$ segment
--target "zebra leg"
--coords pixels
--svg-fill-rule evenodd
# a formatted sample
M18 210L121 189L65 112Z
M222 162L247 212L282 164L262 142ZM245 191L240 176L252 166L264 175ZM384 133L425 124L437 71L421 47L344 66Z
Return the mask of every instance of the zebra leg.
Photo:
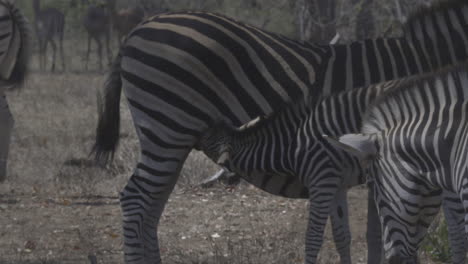
M102 70L102 44L100 39L99 37L97 38L96 39L98 47L98 51L99 63L99 70Z
M125 259L125 263L152 264L161 262L157 232L158 224L168 198L173 189L179 174L179 170L170 175L148 175L147 172L137 168L143 168L148 169L146 164L140 163L121 194L120 200L123 216L124 251Z
M39 62L41 71L45 70L46 69L46 65L47 49L47 41L43 41L40 46L39 51Z
M39 38L38 43L38 53L39 51L38 58L38 62L39 70L43 70L42 58L43 56L43 47L42 42Z
M11 131L14 124L14 120L9 109L6 99L5 95L0 95L0 154L0 182L2 182L6 179L7 171L7 161L9 149L11 138Z
M44 44L42 40L43 39L38 39L38 53L39 51L38 58L38 62L39 70L43 70L43 58L44 54L43 56L44 50Z
M51 71L53 72L55 71L55 67L56 57L57 46L54 40L55 39L51 39L51 45L53 53L52 62Z
M466 174L465 176L462 183L461 194L461 200L463 205L464 211L464 218L465 236L465 240L467 240L468 238L468 180Z
M134 120L141 147L140 160L133 174L121 194L121 205L123 217L124 251L126 263L150 264L161 263L157 232L157 227L167 201L175 185L184 162L196 141L190 137L186 145L180 146L170 145L167 138L171 135L170 129L163 127L140 112L135 108L131 108L132 115ZM149 124L153 124L150 129L144 126Z
M88 37L87 50L85 60L85 70L88 70L88 66L89 58L91 47L91 36L88 32Z
M309 216L305 242L305 260L306 264L313 264L317 263L317 257L321 247L323 243L323 237L324 231L330 210L330 208L332 205L334 196L330 195L325 188L309 188Z
M47 53L48 41L45 41L44 43L42 55L43 65L42 63L43 67L43 71L44 70L48 69L46 68L47 64Z
M383 252L384 252L382 240L382 233L380 219L378 215L377 207L375 202L373 185L369 182L368 195L368 208L367 225L367 229L366 238L368 247L367 260L367 264L378 264L383 263Z
M62 70L64 71L66 70L64 50L63 47L63 36L62 36L59 43L60 47L60 54L62 62Z
M464 210L462 204L458 195L452 192L444 191L443 196L443 206L444 214L447 224L448 229L450 246L452 254L452 263L457 264L461 264L465 263L467 249L468 245L465 234L464 229Z
M340 259L342 264L350 264L351 262L350 246L351 242L351 235L349 225L349 220L347 198L347 189L343 187L338 190L338 191L335 197L334 204L330 213L331 217L332 229L335 243L337 250L340 255Z
M112 65L112 58L113 60L112 52L110 48L110 36L111 38L109 31L106 35L106 50L108 61L108 65ZM120 48L120 45L119 46Z

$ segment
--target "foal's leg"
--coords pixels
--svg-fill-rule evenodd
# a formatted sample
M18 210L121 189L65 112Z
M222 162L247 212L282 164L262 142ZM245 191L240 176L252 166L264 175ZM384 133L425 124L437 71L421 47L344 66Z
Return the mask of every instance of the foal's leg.
M306 264L313 264L317 263L317 257L323 243L323 235L327 220L332 208L336 193L342 184L341 179L343 177L338 176L333 173L325 174L319 179L308 179L309 201L309 216L306 234L305 247L305 252Z
M467 242L464 230L464 210L458 194L452 192L444 191L443 194L443 206L444 214L447 224L448 229L450 246L452 255L452 263L457 264L463 264L465 263L467 248Z
M383 263L383 257L384 253L382 239L382 233L380 220L375 202L373 185L369 183L368 188L368 205L367 228L366 238L367 242L368 248L367 258L368 256L367 263L370 264L378 264Z
M344 186L339 189L335 197L332 209L330 213L334 240L337 250L340 255L341 263L344 264L350 264L351 262L350 243L351 245L351 235L349 225L349 219L347 197L347 191Z

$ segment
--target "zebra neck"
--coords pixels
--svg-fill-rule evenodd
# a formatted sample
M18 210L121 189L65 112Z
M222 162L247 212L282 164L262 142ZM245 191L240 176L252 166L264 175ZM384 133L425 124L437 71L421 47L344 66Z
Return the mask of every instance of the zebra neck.
M415 65L415 58L414 53L405 38L380 38L366 40L344 45L329 45L329 58L326 62L326 65L322 65L322 71L318 72L317 87L322 87L324 95L334 94L341 91L361 87L418 73L418 69Z
M356 157L344 151L338 151L330 145L324 142L323 135L336 137L346 134L359 132L362 120L366 109L396 81L392 81L386 83L358 88L336 94L325 98L318 103L315 107L310 109L307 116L307 120L298 131L297 142L297 150L292 159L294 163L293 167L299 172L298 175L307 175L312 178L321 177L326 173L339 173L346 176L342 178L344 184L349 187L365 183L366 181L364 171ZM305 136L300 136L301 132ZM302 160L302 164L297 162ZM334 164L331 169L330 164Z
M322 135L337 136L347 133L355 133L359 132L362 119L364 114L369 106L381 95L397 83L401 82L401 80L395 80L384 83L363 87L342 92L325 98L318 104L308 116L312 117L308 120L309 126L313 128L314 133L317 138L321 138Z
M448 3L439 7L426 10L410 18L404 26L405 37L415 50L420 62L419 69L420 73L432 71L459 62L464 61L468 56L468 31L466 30L468 19L468 3L465 1L452 1L452 3Z
M404 27L404 35L400 38L385 38L371 39L344 45L329 45L329 58L322 67L323 71L319 72L317 87L323 87L323 94L327 95L350 89L414 75L433 71L442 67L464 61L468 58L468 32L467 28L468 14L468 3L461 1L453 6L436 9L431 9L410 19Z
M231 165L236 172L240 174L251 174L255 171L261 171L270 174L274 174L291 173L291 167L288 161L288 155L293 147L293 143L298 131L305 119L307 105L305 100L295 105L290 105L276 112L272 115L256 123L255 125L243 130L233 133L231 140L231 150L230 155L231 161Z
M385 93L385 96L368 109L368 115L365 119L363 130L366 133L379 133L390 129L402 123L408 124L419 113L418 120L421 120L420 126L426 126L431 135L437 132L448 137L448 131L451 127L459 125L455 120L466 113L452 110L456 105L465 104L468 100L468 78L467 63L444 69L435 74L419 76L403 82L394 88ZM437 114L437 110L442 112L445 108L450 109L445 112L451 113L445 118ZM417 126L407 126L415 130ZM440 125L444 123L450 124L445 126ZM386 119L391 115L392 119ZM408 135L415 135L413 132ZM426 122L422 122L424 117ZM442 133L440 130L446 130Z

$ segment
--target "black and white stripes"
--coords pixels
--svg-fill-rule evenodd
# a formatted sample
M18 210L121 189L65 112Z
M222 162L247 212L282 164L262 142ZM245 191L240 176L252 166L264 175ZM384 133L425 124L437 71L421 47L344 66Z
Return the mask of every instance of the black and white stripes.
M422 14L415 20L422 26L407 25L410 29L403 38L370 40L348 45L322 46L294 41L256 28L216 14L196 12L189 12L162 14L151 18L134 29L125 40L106 89L95 148L97 155L103 158L114 151L118 138L118 101L122 86L128 100L141 146L141 158L128 184L122 193L122 205L124 214L125 253L127 263L160 263L156 229L159 219L185 158L203 133L212 125L219 122L240 126L255 117L270 114L287 102L296 101L310 94L315 98L347 89L430 70L441 65L427 63L428 57L439 51L441 59L448 46L429 44L423 39L407 34L418 34L418 29L427 31L436 26L434 43L464 40L468 40L467 32L456 30L457 26L466 24L468 12L458 12L468 5L463 1L458 1L457 5L448 5ZM466 59L466 47L452 44L456 61ZM450 19L441 21L432 19L439 14ZM427 53L426 45L439 47ZM315 263L314 259L308 258L308 263ZM453 62L445 59L439 63Z
M397 80L381 84L343 92L315 102L311 99L296 105L291 105L274 115L251 124L247 127L239 130L224 124L217 125L202 136L198 144L208 157L232 171L237 173L247 181L262 189L266 189L275 194L291 197L302 194L297 192L298 186L307 186L303 192L308 194L311 206L309 213L309 227L306 237L306 252L309 259L315 259L320 247L323 227L330 214L334 233L345 237L349 236L349 230L344 219L347 215L337 216L339 210L346 212L346 189L365 182L364 175L360 163L351 156L347 156L320 139L323 134L336 136L359 131L360 124L365 110L378 96L408 80ZM463 263L466 253L463 236L460 232L462 218L458 212L461 208L450 193L445 193L444 206L450 228L450 236L455 263ZM378 219L369 218L368 228L375 229L374 224L378 226ZM343 237L338 236L334 238L339 251ZM379 250L379 240L374 247L368 250ZM369 212L373 212L374 206L371 199ZM346 260L346 254L340 251L341 257ZM440 205L440 191L436 197Z
M463 218L459 215L465 215L465 230L468 231L468 190L467 157L466 152L468 141L468 77L467 64L443 71L433 76L424 76L404 83L381 97L368 111L363 121L362 134L341 136L337 145L344 144L345 148L366 157L371 179L375 192L375 198L383 228L383 236L386 253L392 263L415 263L416 251L419 247L433 218L438 212L442 191L452 198L444 200L444 206L453 208L459 223L463 225ZM467 237L460 225L456 229L461 235L451 245L459 244L454 250L454 254L459 254L458 258L453 257L453 263L465 263ZM464 214L460 213L460 208L464 207Z
M21 12L9 1L0 1L0 182L6 179L7 173L6 168L12 129L14 122L13 118L8 106L5 95L5 91L9 88L20 87L26 76L29 59L30 41L29 26Z
M29 25L20 10L7 0L0 1L0 87L0 92L7 87L17 86L23 82L27 71L29 55L30 55L30 32Z

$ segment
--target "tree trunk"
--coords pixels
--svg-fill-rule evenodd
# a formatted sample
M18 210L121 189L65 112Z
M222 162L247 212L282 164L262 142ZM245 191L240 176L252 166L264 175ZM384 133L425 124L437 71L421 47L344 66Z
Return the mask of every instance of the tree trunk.
M336 0L316 0L318 13L317 13L319 20L319 28L318 26L315 36L319 41L325 43L329 43L332 38L336 35Z
M357 40L361 40L375 37L375 25L374 18L372 10L373 10L372 5L373 7L373 0L362 0L361 7L357 15L356 22L356 32L355 30Z
M298 31L301 41L312 41L318 43L329 43L332 38L336 35L336 0L298 0L296 3L296 15Z

